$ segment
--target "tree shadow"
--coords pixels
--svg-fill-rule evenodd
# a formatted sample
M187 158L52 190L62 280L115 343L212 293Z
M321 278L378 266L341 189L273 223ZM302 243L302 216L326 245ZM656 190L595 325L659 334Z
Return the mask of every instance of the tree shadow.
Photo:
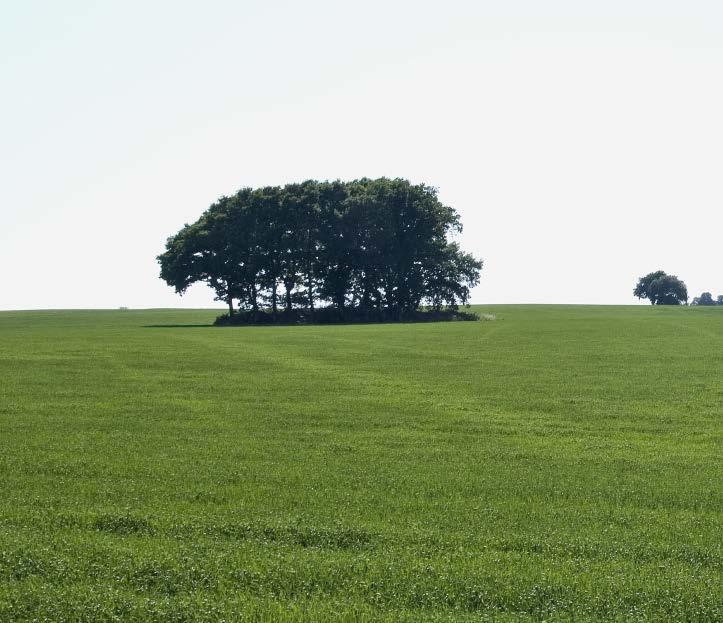
M143 328L209 328L215 326L212 324L151 324L147 325L143 325Z

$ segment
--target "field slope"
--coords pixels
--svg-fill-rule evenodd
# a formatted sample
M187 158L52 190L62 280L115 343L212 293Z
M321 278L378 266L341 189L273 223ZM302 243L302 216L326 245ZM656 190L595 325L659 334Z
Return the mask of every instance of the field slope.
M690 621L723 621L722 558L721 418L723 411L723 309L624 307L509 306L481 308L497 320L476 323L222 328L207 327L215 311L0 312L0 621Z

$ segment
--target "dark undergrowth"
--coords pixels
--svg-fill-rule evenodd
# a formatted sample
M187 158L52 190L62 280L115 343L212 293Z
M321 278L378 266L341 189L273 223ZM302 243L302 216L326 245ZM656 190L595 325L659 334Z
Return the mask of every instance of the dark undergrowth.
M350 308L343 311L333 307L324 307L313 311L296 309L291 311L279 311L275 314L270 310L244 310L235 312L231 316L227 313L217 317L214 323L217 326L254 325L262 325L279 324L283 325L302 324L348 324L371 323L465 321L475 321L480 319L479 315L473 312L461 311L457 309L429 310L425 309L401 313L397 310L381 309L358 309Z

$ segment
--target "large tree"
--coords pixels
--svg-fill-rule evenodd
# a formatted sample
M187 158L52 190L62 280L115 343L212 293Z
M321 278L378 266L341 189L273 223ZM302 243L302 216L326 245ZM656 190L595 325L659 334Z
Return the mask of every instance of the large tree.
M688 299L687 287L677 276L669 275L663 271L657 271L648 274L640 278L633 292L636 297L640 299L648 299L652 305L677 305L686 303Z

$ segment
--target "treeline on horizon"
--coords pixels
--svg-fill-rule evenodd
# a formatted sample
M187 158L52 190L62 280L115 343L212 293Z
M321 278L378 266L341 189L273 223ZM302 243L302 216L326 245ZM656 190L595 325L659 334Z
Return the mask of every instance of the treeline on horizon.
M695 297L692 301L691 305L696 306L714 306L718 305L723 306L723 295L719 295L714 299L712 294L709 292L703 292L699 297Z
M463 229L457 211L439 201L435 188L422 184L414 185L403 179L362 179L351 181L314 181L253 189L244 187L232 196L224 196L210 206L194 224L188 224L167 240L165 252L158 256L162 279L182 295L193 283L204 282L214 290L216 299L228 304L228 314L217 319L219 324L306 321L316 322L417 320L443 318L470 319L473 315L459 312L459 306L468 304L470 289L478 284L483 262L462 250L452 237Z
M669 275L665 271L659 270L640 277L633 291L634 296L640 299L647 299L653 305L688 305L688 290L686 284L675 275ZM719 295L715 300L710 292L704 292L698 297L694 297L691 303L692 306L710 306L723 305L723 295Z

